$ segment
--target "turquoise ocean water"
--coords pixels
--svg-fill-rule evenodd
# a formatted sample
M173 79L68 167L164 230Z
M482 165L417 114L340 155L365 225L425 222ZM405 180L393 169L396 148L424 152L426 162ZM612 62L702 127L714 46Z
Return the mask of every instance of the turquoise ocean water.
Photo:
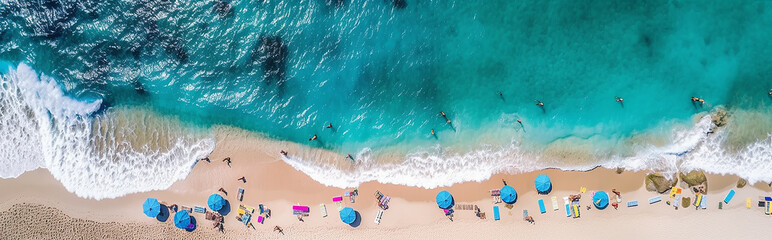
M561 140L590 146L591 151L606 156L632 156L629 141L642 134L669 136L673 125L693 125L692 116L721 105L733 110L752 112L762 123L771 121L768 92L772 86L772 3L761 1L494 1L284 0L182 1L160 0L120 1L6 1L0 7L0 58L13 66L23 63L44 74L52 76L68 96L81 101L102 101L97 115L119 107L143 107L203 128L221 124L239 127L275 138L349 154L364 150L397 149L406 153L438 146L454 148L460 152L477 150L481 144L507 147L517 135L518 147L538 152ZM772 129L767 123L745 131L757 133L750 141L740 136L741 148L765 140ZM706 106L694 105L689 99L693 96L707 100ZM441 110L448 115L451 125L440 116ZM625 99L623 106L614 100L616 95ZM535 105L537 99L545 104L543 109ZM317 134L318 141L307 140ZM333 131L324 127L331 122Z

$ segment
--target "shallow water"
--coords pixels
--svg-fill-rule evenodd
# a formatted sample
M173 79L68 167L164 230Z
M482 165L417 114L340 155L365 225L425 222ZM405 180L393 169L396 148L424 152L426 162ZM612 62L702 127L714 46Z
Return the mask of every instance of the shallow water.
M772 4L761 1L407 1L405 6L392 1L334 0L276 1L185 1L145 0L137 1L4 1L0 8L0 57L14 66L24 62L39 72L52 75L68 97L84 102L100 102L100 110L83 114L93 119L113 108L146 108L202 129L221 123L265 134L269 137L369 158L399 153L408 169L444 164L456 156L459 163L488 154L475 172L488 173L508 168L522 170L544 167L580 167L608 164L639 155L648 148L676 143L679 129L687 132L695 124L691 117L723 104L733 111L747 111L761 123L727 133L733 153L758 143L763 149L771 131L768 90L772 87L772 32ZM691 96L705 98L706 106L692 104ZM300 159L312 169L320 159ZM427 165L409 165L417 155ZM450 176L438 185L461 181ZM368 178L353 174L351 184ZM448 114L450 125L439 114L440 110ZM615 95L624 98L624 105L615 101ZM544 101L544 108L536 107L536 100ZM315 133L320 139L308 141Z

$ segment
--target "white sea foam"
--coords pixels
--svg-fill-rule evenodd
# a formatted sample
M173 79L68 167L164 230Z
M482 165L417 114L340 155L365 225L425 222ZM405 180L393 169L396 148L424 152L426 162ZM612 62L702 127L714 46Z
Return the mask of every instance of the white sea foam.
M98 115L94 115L101 105L101 100L80 101L67 96L53 78L39 74L25 64L21 64L15 69L10 69L7 74L0 75L0 108L2 112L0 118L0 161L0 178L18 177L23 172L42 167L48 169L56 179L62 182L67 190L80 196L99 199L117 197L130 193L168 188L175 181L183 179L188 174L196 160L210 153L214 147L214 138L205 134L188 134L172 119L157 116L149 111L133 109L114 109Z
M326 185L343 188L356 186L364 182L372 181L428 188L441 187L468 181L481 181L489 179L493 174L501 172L514 173L527 172L550 168L584 171L600 166L613 169L619 167L627 170L644 171L648 170L665 173L673 173L698 169L717 174L735 174L747 179L751 183L761 181L772 181L772 136L751 145L738 153L727 153L721 146L726 136L726 132L715 128L710 115L702 116L693 126L674 129L669 145L661 146L648 145L639 147L631 157L612 157L600 160L595 165L568 165L542 158L541 153L533 153L522 150L516 139L509 146L497 148L487 147L461 154L453 153L444 153L440 147L427 151L407 154L403 162L393 163L375 163L371 158L371 149L366 149L357 154L359 163L347 169L325 161L316 161L299 156L284 157L283 160L295 168L309 175L313 179Z

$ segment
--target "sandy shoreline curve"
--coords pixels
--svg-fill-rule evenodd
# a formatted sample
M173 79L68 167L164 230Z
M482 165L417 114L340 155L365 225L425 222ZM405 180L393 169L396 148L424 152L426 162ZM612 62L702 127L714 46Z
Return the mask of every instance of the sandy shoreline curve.
M359 195L354 204L345 200L345 205L353 208L361 215L359 227L352 227L341 222L331 198L352 190L324 186L282 161L275 146L264 147L245 140L245 135L218 136L217 148L210 156L211 162L198 162L186 179L165 190L130 194L120 198L97 200L80 198L69 192L45 169L30 171L17 178L0 180L0 235L12 239L55 239L59 238L110 239L222 238L235 239L322 239L333 238L358 239L380 237L408 239L446 238L521 239L622 237L634 239L657 237L746 239L763 236L770 219L755 205L756 197L769 194L772 189L767 184L759 183L739 189L735 187L738 176L707 174L710 187L707 194L709 203L707 210L696 210L692 207L675 210L664 203L668 196L646 191L643 180L647 172L625 172L618 174L613 170L598 168L588 172L566 171L551 169L519 174L496 174L486 181L464 183L433 189L367 182L358 187ZM201 213L193 213L199 225L195 231L188 232L174 227L171 220L164 222L143 215L141 205L145 198L152 197L171 204L191 206L206 206L207 197L221 187L228 191L226 198L233 210L225 218L225 234L217 232ZM587 210L583 207L591 204L590 196L582 198L581 219L566 218L561 197L577 193L583 185L588 191L601 190L609 192L614 188L621 192L623 201L638 200L641 206ZM488 214L485 220L477 219L473 211L457 210L453 221L448 220L434 202L435 195L443 189L452 193L457 204L475 204ZM272 210L272 217L263 224L256 224L254 229L245 227L235 217L235 209L242 203L253 207L261 203ZM488 190L501 188L504 180L518 191L518 199L511 210L500 204L502 219L494 222L492 210L493 202ZM378 208L373 194L376 190L392 197L389 209L385 211L380 226L373 222ZM532 180L539 174L549 174L554 186L550 195L537 195ZM291 213L292 204L311 206L310 215L301 222ZM734 199L719 211L718 204L730 189L737 191ZM522 220L522 210L528 210L537 223L532 225ZM537 199L544 199L549 210L543 214L539 213ZM552 212L550 201L551 196L558 197L560 209ZM243 203L236 200L238 187L246 188ZM664 202L648 205L647 199L654 196L662 196ZM321 203L326 204L329 216L323 218L318 210ZM745 207L745 198L752 198L754 206L750 210ZM272 231L276 224L284 229L284 235ZM231 167L220 160L231 156ZM236 180L244 175L246 184ZM294 150L287 144L290 155Z

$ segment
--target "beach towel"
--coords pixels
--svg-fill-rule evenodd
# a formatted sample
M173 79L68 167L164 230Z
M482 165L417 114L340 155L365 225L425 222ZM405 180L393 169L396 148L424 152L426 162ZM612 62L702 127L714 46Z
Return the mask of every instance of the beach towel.
M752 203L751 198L747 198L746 201L746 208L749 209L750 209L752 204L751 205L751 201Z
M206 208L198 206L194 206L194 207L193 211L195 212L202 213L206 213Z
M703 196L704 195L698 194L697 193L696 198L694 204L695 207L699 207L700 204L702 200Z
M771 207L772 205L770 201L765 201L765 213L768 215L772 215L772 207Z
M553 196L552 198L551 196L552 208L553 206L553 211L557 211L559 209L557 199L557 197Z
M661 201L661 196L656 196L651 198L650 197L649 202L651 204L653 204Z
M699 207L703 209L706 209L707 205L707 196L705 195L703 195L700 203Z
M523 210L523 217L524 219L528 217L528 211L527 210Z
M571 209L569 204L565 204L566 214L567 217L571 217Z
M633 207L638 206L638 201L628 201L627 203L627 207Z
M375 224L379 224L381 220L383 214L383 210L378 210L378 211L375 217L374 222Z
M292 208L294 210L304 212L309 212L310 210L311 209L307 206L293 205Z
M242 188L239 188L238 190L237 199L240 201L244 200L243 199L244 191L246 191Z
M545 205L543 199L539 199L538 201L539 207L541 213L546 213L546 210Z
M579 206L580 205L572 205L573 209L574 218L578 218L580 217Z
M500 220L500 217L499 206L494 206L493 208L494 216L494 220Z
M682 189L677 187L672 187L674 188L671 188L670 194L670 198L676 198L674 197L678 194L681 194L682 193Z
M327 215L327 212L325 204L320 204L320 209L322 216L323 217L327 217L328 213Z
M570 197L566 196L564 198L563 196L564 204L567 205L571 202L569 202L569 198Z
M735 195L735 191L734 190L730 190L726 197L725 196L724 203L728 204L734 196Z

